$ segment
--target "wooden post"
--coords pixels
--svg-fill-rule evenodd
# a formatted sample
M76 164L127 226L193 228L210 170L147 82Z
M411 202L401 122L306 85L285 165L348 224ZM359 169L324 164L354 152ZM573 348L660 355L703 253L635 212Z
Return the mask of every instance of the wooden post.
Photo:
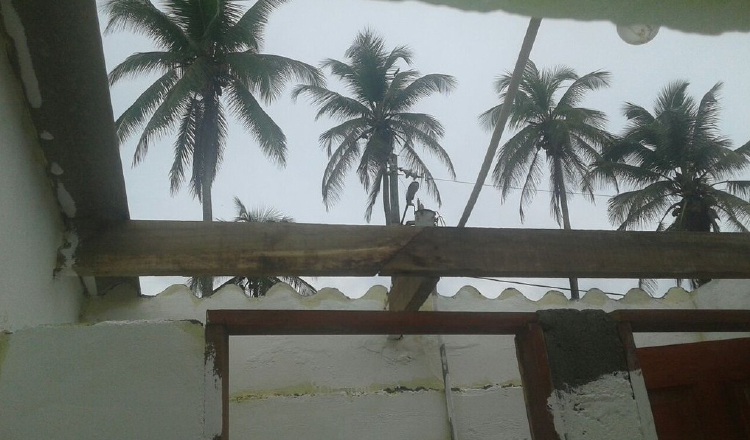
M206 438L217 440L228 440L229 430L229 336L225 325L207 323L205 330L205 338L206 342L205 353L205 393L204 410L205 424L204 429Z
M591 438L625 438L635 440L657 440L643 379L633 381L631 368L637 365L630 330L619 324L610 316L599 310L586 310L562 309L538 311L539 323L530 323L527 330L517 335L517 349L532 437L536 440L549 439L581 440Z
M532 439L537 440L554 440L559 438L555 430L553 418L547 406L547 401L553 390L549 361L543 332L541 326L537 323L529 323L525 329L517 333L515 338L518 363L522 381L525 403Z

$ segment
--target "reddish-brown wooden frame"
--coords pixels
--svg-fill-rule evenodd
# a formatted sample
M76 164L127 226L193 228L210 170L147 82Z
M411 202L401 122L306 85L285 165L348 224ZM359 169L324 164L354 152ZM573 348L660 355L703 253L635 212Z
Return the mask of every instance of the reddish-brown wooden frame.
M229 336L271 335L442 334L515 335L517 350L532 439L553 439L557 436L549 413L546 409L546 398L553 391L543 333L535 312L412 312L350 311L246 310L208 310L206 321L206 356L213 356L215 372L219 375L222 385L222 427L221 440L229 440ZM609 313L620 324L620 332L628 352L628 364L632 367L638 363L631 332L750 332L750 310L620 310Z

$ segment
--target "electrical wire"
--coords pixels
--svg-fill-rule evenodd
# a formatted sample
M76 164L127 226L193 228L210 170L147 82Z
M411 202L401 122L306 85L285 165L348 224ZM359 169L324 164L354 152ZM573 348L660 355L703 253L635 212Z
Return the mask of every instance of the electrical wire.
M471 277L471 278L491 281L508 284L514 284L535 287L547 288L559 290L563 290L570 291L570 288L540 284L500 279L488 277ZM605 293L608 295L621 296L625 296L624 294L612 293ZM592 289L578 289L583 292L587 292Z

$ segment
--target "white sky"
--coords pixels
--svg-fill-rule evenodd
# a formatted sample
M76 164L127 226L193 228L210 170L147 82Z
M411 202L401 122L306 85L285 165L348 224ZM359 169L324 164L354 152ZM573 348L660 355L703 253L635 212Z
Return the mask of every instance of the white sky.
M448 226L455 226L462 212L491 137L477 122L478 115L498 102L491 85L497 76L512 69L529 19L500 12L480 14L411 2L395 3L366 0L293 0L270 15L264 52L281 55L317 65L325 58L345 60L344 53L358 31L369 27L384 37L389 49L406 43L415 53L413 67L423 73L443 73L456 76L458 87L450 96L437 95L418 104L414 110L434 114L447 128L443 144L453 160L458 181L438 182L444 204L439 208L422 190L418 195L426 207L438 210ZM604 111L609 117L608 130L619 134L625 121L620 111L625 100L651 109L658 93L670 80L689 80L691 95L698 99L718 81L723 81L721 121L722 133L734 142L735 148L750 140L747 107L750 95L746 72L750 62L750 34L730 33L719 36L703 36L662 29L652 43L631 47L620 40L612 23L543 20L531 57L540 69L564 63L581 75L599 69L612 72L612 87L590 93L582 105ZM234 217L233 197L238 196L248 207L271 206L303 223L364 224L366 194L353 173L340 201L327 213L321 199L321 181L327 158L317 141L319 134L336 122L331 120L314 121L315 110L303 97L295 104L290 100L291 86L277 102L265 108L286 133L289 149L287 168L279 169L263 156L252 138L236 124L231 124L225 156L213 189L214 216L228 220ZM169 194L168 170L173 160L171 137L152 147L142 164L130 168L136 139L132 137L121 149L131 215L135 219L200 220L201 208L186 189L173 198ZM549 212L549 194L540 190L532 204L526 208L526 222L520 224L517 193L501 205L498 190L485 186L467 227L558 228ZM571 223L575 229L614 229L607 220L605 195L614 193L614 188L603 188L594 206L579 196L571 198ZM152 50L148 40L123 31L103 38L108 71L133 52ZM504 288L515 287L531 298L539 298L547 289L471 279L442 279L437 291L451 297L462 285L471 284L487 296L496 297ZM360 297L374 284L390 285L387 278L319 278L311 280L316 287L336 287L349 296ZM114 113L117 118L149 84L149 79L121 82L112 91ZM608 292L623 293L637 284L635 280L583 280L579 281L582 289L597 287ZM180 278L141 280L144 294L156 294ZM449 179L444 167L424 154L434 177ZM524 282L567 287L567 280L524 278ZM383 224L382 203L376 203L372 224ZM401 199L409 181L401 178ZM662 291L674 282L662 282ZM547 190L545 180L538 188ZM329 88L337 85L329 78Z

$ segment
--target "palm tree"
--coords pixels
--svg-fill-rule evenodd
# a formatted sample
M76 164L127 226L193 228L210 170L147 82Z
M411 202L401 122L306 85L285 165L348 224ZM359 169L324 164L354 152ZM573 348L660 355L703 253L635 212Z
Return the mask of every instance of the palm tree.
M500 189L502 201L514 189L521 187L520 218L524 221L524 208L534 196L543 173L543 166L545 158L550 170L551 210L556 221L566 229L571 229L568 205L568 185L580 187L589 198L593 199L592 189L585 179L589 164L599 159L601 148L611 141L611 135L604 130L606 118L603 112L577 106L586 93L609 85L609 72L596 71L580 77L571 69L563 66L541 71L530 60L525 68L515 100L510 110L509 127L517 131L501 148L498 154L498 161L493 172L494 183ZM493 128L502 110L502 105L498 105L480 115L481 122L488 128ZM502 100L511 80L511 74L505 74L496 81L496 90ZM571 277L571 298L579 299L577 280ZM555 103L556 96L566 83L567 88Z
M283 132L261 106L259 100L267 104L277 98L286 82L295 79L319 85L323 77L316 68L302 62L279 56L260 53L265 27L269 14L285 0L259 0L245 12L236 0L166 0L160 10L148 0L108 0L105 6L109 19L105 32L127 29L149 36L160 50L133 54L109 72L110 85L130 76L153 74L160 75L116 121L117 134L121 142L139 131L140 135L133 161L134 165L143 160L153 142L176 129L173 164L169 173L172 193L178 191L190 166L190 190L202 204L204 221L212 221L211 189L226 144L227 112L235 116L252 135L263 152L274 162L284 166L287 147Z
M444 132L443 126L431 115L411 112L412 107L421 99L437 92L447 93L455 87L455 79L449 75L431 74L420 76L417 71L397 66L399 59L410 67L413 55L404 45L387 52L383 39L366 29L357 35L353 43L345 53L348 63L332 59L325 60L322 65L343 82L352 96L346 96L316 84L299 85L293 92L294 98L305 93L319 109L316 118L326 115L342 122L321 134L320 141L330 158L322 180L323 201L328 209L337 201L343 188L346 174L358 160L357 174L368 195L365 217L369 222L378 195L382 192L386 224L399 224L399 211L392 208L391 199L397 200L397 167L394 154L399 155L405 166L424 179L428 191L440 205L440 194L429 170L415 149L417 145L438 158L447 168L451 176L455 177L452 162L440 142Z
M303 296L310 296L318 292L313 286L303 279L299 277L289 276L268 276L264 277L234 276L225 281L215 289L212 288L209 295L214 293L223 287L229 285L238 285L250 297L257 297L264 296L271 287L281 282L287 283L296 290ZM252 223L261 222L294 222L294 219L281 213L273 208L267 208L248 210L239 198L235 197L234 201L237 214L234 220L236 222L248 222ZM193 277L189 279L188 285L193 292L197 294L201 290L200 282L200 278Z
M610 219L621 230L638 229L656 221L656 230L719 232L721 223L736 231L747 232L750 221L750 180L728 180L744 170L750 163L750 142L733 151L731 141L718 133L718 94L722 83L717 83L706 93L698 104L686 92L689 82L678 81L665 86L656 101L653 114L642 107L631 103L625 105L624 112L629 122L621 139L603 152L603 161L596 166L595 173L598 178L611 180L615 178L635 188L610 198L608 209Z

